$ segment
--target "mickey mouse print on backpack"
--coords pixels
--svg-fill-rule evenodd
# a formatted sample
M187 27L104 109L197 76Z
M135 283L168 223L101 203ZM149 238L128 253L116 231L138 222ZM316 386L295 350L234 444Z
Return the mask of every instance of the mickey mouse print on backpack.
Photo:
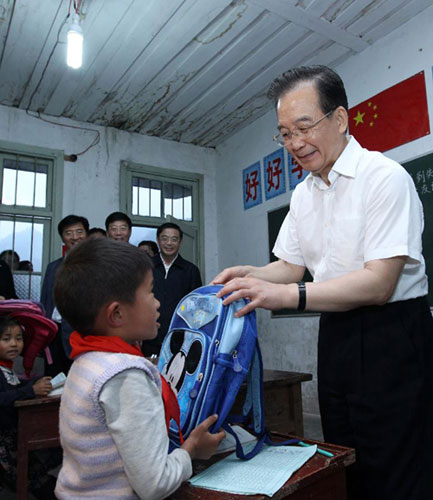
M202 421L210 415L215 414L219 416L211 431L215 432L221 427L234 436L237 443L236 453L239 458L250 459L259 452L264 443L272 444L264 426L263 395L263 372L262 361L258 343L255 311L237 319L233 314L245 305L245 299L236 301L228 306L222 305L223 300L215 295L222 287L217 284L198 288L183 298L176 308L171 321L169 331L162 345L158 366L161 373L177 397L180 409L180 430L173 419L170 423L169 435L172 448L180 446L181 441L179 429L184 438ZM230 424L241 424L250 432L257 436L257 444L249 453L245 453ZM232 415L230 412L240 388L245 381L247 385L246 396L241 415Z

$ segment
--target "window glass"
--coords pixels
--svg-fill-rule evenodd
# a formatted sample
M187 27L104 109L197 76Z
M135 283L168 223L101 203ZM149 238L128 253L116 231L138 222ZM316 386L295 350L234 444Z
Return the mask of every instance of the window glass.
M152 180L139 177L133 177L132 182L132 214L135 215L157 217L161 217L161 191L162 183L159 181Z
M26 261L31 264L32 272L36 272L40 273L42 269L44 225L42 222L22 221L15 218L12 220L0 220L0 253L7 250L12 250L18 254L20 262Z
M133 245L138 246L139 243L144 240L152 241L157 242L157 237L156 239L157 228L150 227L132 226L132 231L129 243Z
M167 182L163 182L155 180L138 177L132 177L132 215L156 217L166 217L170 215L180 220L192 221L192 190L190 186Z
M46 192L47 186L48 166L37 161L37 159L30 161L6 158L3 161L2 204L35 207L47 207L47 201Z
M5 250L13 248L13 232L14 228L13 221L7 220L0 220L0 253Z
M14 273L14 284L16 293L19 298L23 298L38 301L40 300L41 279L41 275L31 273L27 272L18 271L17 273Z
M20 299L39 300L43 268L49 260L49 250L52 220L53 216L54 183L54 160L50 158L26 153L18 153L1 149L0 154L0 252L9 251L5 256L9 258L13 274L16 292ZM20 147L15 144L14 149Z

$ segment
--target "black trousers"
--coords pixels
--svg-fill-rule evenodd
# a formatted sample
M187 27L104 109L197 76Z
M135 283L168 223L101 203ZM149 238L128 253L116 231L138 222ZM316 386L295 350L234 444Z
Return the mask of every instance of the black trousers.
M425 297L378 306L365 307L342 313L323 313L321 317L318 348L318 382L320 410L325 441L356 448L356 464L348 469L348 500L433 500L433 319Z

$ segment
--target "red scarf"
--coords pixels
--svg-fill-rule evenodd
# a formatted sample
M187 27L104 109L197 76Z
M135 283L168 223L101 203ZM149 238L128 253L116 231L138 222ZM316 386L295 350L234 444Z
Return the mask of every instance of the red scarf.
M0 360L0 366L3 366L11 370L13 369L13 361Z
M75 330L70 337L70 343L72 347L72 351L70 357L74 359L81 354L88 352L94 351L131 354L137 356L144 357L143 353L138 345L133 345L128 343L118 336L101 336L91 335L83 336ZM177 398L166 380L161 375L162 389L162 397L164 406L167 431L169 430L170 419L174 419L179 429L180 439L181 445L183 442L183 437L180 428L180 410ZM7 362L0 362L0 364Z
M95 351L132 354L137 356L144 357L139 346L130 344L125 341L121 338L117 336L102 336L90 335L84 336L75 331L70 335L70 343L72 347L72 351L70 356L73 360L79 355L88 352Z

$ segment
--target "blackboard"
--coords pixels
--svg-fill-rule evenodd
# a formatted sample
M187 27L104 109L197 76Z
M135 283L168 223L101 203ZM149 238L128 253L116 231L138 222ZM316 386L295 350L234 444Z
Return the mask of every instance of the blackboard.
M276 240L281 226L289 210L290 205L285 205L277 209L268 212L268 230L269 252L269 256L270 262L278 260L272 252ZM292 315L308 315L319 314L312 312L301 312L289 309L283 309L276 311L272 311L272 316L274 317ZM313 281L311 274L306 270L304 277L304 281Z
M433 306L433 153L419 158L403 164L413 179L424 209L424 214L425 224L422 241L423 241L423 253L426 263L426 270L429 280L429 298L430 306Z

